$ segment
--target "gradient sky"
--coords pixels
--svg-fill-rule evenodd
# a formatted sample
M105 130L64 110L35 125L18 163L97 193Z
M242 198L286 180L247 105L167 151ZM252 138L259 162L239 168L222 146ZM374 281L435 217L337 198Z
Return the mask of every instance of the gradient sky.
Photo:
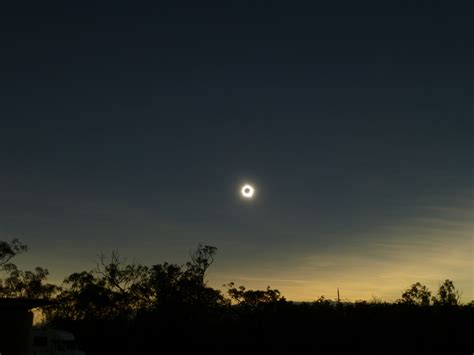
M339 286L342 299L396 299L413 282L420 281L434 290L446 278L452 279L467 301L473 298L474 170L474 89L474 7L471 2L433 1L399 1L355 2L221 1L85 2L37 2L1 5L0 18L0 239L20 238L31 250L16 259L21 267L47 266L53 281L60 281L69 273L93 268L97 254L118 250L122 255L149 265L166 261L183 263L200 242L218 247L217 259L209 274L210 285L217 287L231 281L253 288L271 286L280 289L289 300L313 300L322 295L333 299ZM255 184L259 195L250 203L239 198L238 186L247 181Z

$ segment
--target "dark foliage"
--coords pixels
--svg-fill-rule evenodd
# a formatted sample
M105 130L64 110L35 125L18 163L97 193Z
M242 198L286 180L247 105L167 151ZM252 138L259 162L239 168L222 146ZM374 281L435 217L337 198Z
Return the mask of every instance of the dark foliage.
M416 283L409 287L398 302L391 304L375 300L371 302L339 303L320 297L315 302L298 303L288 302L277 289L250 290L232 283L227 284L227 295L208 286L206 282L206 272L213 262L217 248L199 245L185 265L162 263L148 267L135 263L128 263L115 252L108 258L101 256L94 270L70 274L60 287L45 284L47 270L37 268L35 272L22 272L9 262L4 270L8 275L3 281L0 296L31 297L52 297L57 303L44 309L48 326L71 331L76 335L80 346L88 355L101 354L149 354L166 352L196 354L239 354L251 352L274 354L470 354L474 349L471 333L471 325L474 314L473 302L463 306L459 302L459 293L450 279L443 282L434 298L426 286ZM5 255L11 255L7 247Z
M429 306L431 301L431 293L426 286L422 285L422 284L418 282L414 284L402 294L402 299L398 302L410 305Z
M13 239L10 243L5 241L0 241L0 271L7 263L8 265L9 260L13 258L15 256L23 252L27 251L27 247L26 245L21 243L18 239Z
M0 279L0 297L21 298L50 298L58 289L56 285L44 283L49 273L46 268L36 267L34 271L22 271L18 269L16 265L9 261L17 255L27 251L27 246L17 239L13 239L10 243L5 241L0 241L0 271L7 275L4 279Z

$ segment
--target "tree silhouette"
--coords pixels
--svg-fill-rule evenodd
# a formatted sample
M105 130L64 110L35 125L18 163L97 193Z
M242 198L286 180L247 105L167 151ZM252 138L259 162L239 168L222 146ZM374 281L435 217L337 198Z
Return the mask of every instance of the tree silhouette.
M457 290L456 290L452 280L446 279L440 287L437 293L437 297L433 297L433 304L441 306L456 306L460 304L461 293Z
M4 279L0 279L0 297L21 298L50 298L58 291L58 287L52 284L45 283L49 273L47 269L40 267L36 267L34 271L23 271L18 269L10 260L17 255L27 251L28 249L26 245L22 243L17 239L14 239L9 243L5 241L0 241L0 270L8 274Z
M430 305L431 293L427 287L423 285L419 282L416 282L409 287L402 295L402 299L398 302L411 305L426 306Z
M181 304L206 306L217 305L223 305L227 303L221 292L207 286L205 279L205 275L208 268L212 265L217 248L210 246L206 246L198 245L197 250L190 256L191 260L182 266L175 264L163 263L152 266L150 276L150 288L153 293L153 298L157 306L169 306Z
M27 246L19 241L18 239L14 239L9 243L5 241L0 241L0 271L7 265L12 258L19 254L27 251Z
M129 263L116 252L112 252L109 260L101 254L94 270L71 274L64 280L61 290L56 298L57 304L51 307L45 312L48 319L72 319L76 320L89 319L110 319L122 317L129 318L134 316L138 310L147 308L149 304L149 294L147 287L149 280L149 272L148 268L137 263Z
M56 298L57 304L50 307L44 312L48 320L69 319L79 320L88 319L101 319L130 318L134 316L140 311L162 306L189 305L197 305L206 306L227 304L220 291L208 287L205 282L205 273L213 262L213 257L216 251L215 247L199 245L195 253L191 254L191 261L182 266L166 263L154 265L150 268L137 263L129 263L116 252L112 252L109 260L101 254L94 270L71 274L65 280Z
M267 304L286 301L284 297L281 296L280 291L276 289L272 289L268 286L266 290L247 290L244 286L240 286L236 288L234 283L230 282L229 284L225 285L228 289L228 293L231 299L232 300L239 305L248 306L246 307L255 308L262 305Z
M120 303L122 308L128 312L132 312L135 310L146 308L149 303L151 294L148 291L147 284L149 280L149 268L136 262L126 263L126 259L121 257L116 251L112 252L109 260L101 253L100 260L96 264L95 274L99 276L104 282L106 287L113 292L118 303Z
M4 280L0 280L0 297L23 298L50 298L58 289L58 287L52 284L44 283L49 273L48 270L37 266L34 271L21 271L13 263L4 264L4 270L9 274Z

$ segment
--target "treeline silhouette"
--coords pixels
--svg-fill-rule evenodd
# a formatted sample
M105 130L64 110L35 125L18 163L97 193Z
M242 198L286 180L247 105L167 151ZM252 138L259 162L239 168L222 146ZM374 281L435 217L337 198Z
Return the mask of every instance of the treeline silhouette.
M205 277L216 256L216 247L199 245L184 265L172 264L166 262L148 267L135 262L129 263L114 251L109 257L101 255L93 270L74 273L68 276L61 286L47 283L48 270L38 266L34 271L22 271L11 261L13 257L27 250L27 246L16 239L10 242L0 241L0 270L5 275L0 281L0 297L17 298L46 298L54 301L53 305L43 308L44 326L72 331L77 338L80 346L88 355L109 353L118 354L150 354L168 352L200 354L241 354L251 352L270 354L433 354L472 354L474 350L472 335L472 322L474 318L474 302L460 304L460 294L451 280L445 280L434 295L427 287L418 282L410 286L395 303L389 303L376 300L350 303L332 301L321 297L314 301L300 303L287 301L277 289L249 290L231 282L225 286L226 292L209 287Z

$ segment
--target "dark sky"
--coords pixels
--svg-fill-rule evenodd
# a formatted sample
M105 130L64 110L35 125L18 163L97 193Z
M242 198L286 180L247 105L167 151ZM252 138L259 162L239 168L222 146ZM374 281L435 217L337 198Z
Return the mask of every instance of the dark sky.
M59 281L70 272L92 268L97 253L114 250L148 264L184 261L199 242L218 247L217 260L209 277L215 287L232 280L253 287L278 287L289 299L313 299L324 293L331 297L338 286L348 299L376 296L392 299L416 280L434 286L451 277L469 299L473 294L473 159L474 7L471 2L435 1L303 1L248 1L58 2L37 2L3 5L0 11L0 238L21 238L32 250L17 260L27 266L41 265L50 268L52 278ZM242 201L237 192L243 182L254 182L258 193L253 201Z

